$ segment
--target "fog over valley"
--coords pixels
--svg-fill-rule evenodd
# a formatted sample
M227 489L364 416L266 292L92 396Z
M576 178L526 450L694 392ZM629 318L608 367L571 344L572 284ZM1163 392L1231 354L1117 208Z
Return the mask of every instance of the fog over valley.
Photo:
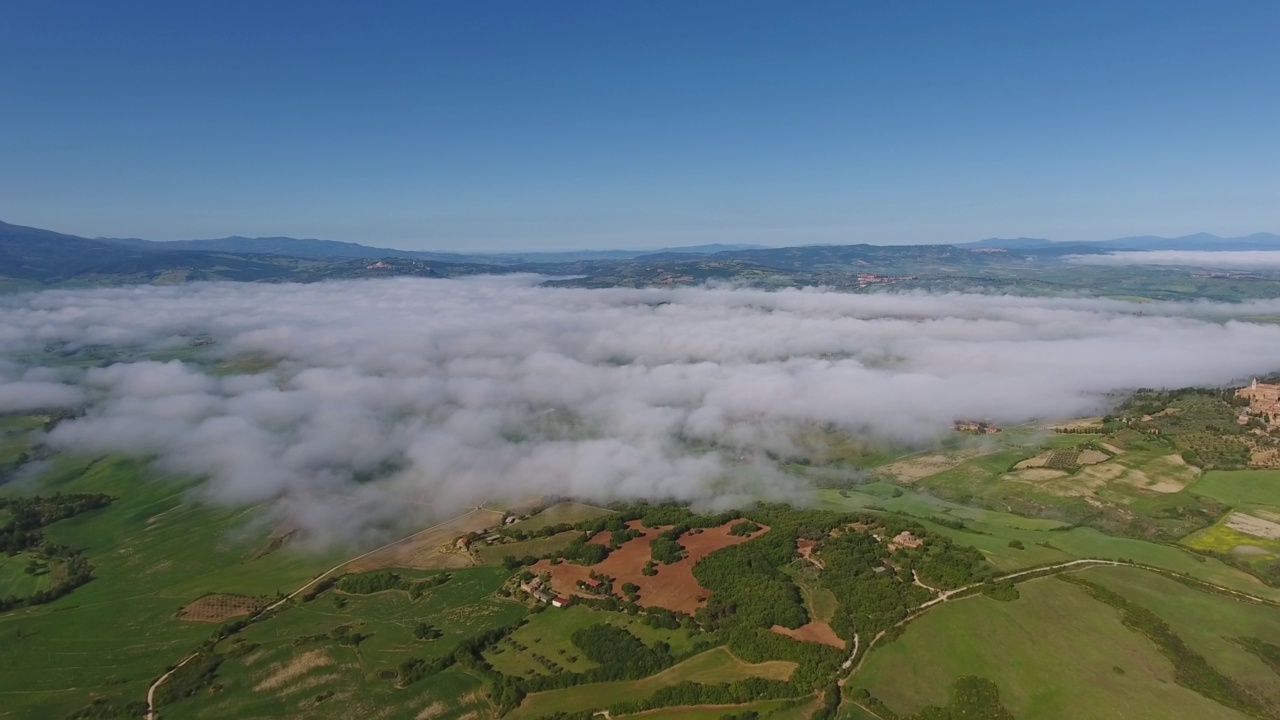
M398 522L410 523L491 498L520 499L546 493L598 500L673 497L723 507L757 497L791 497L802 480L779 469L774 459L813 455L812 428L830 427L880 443L921 444L939 439L957 419L986 419L1002 424L1103 412L1117 389L1224 384L1275 371L1280 363L1280 326L1245 320L1280 313L1280 300L1245 303L1140 303L1084 298L1038 298L967 294L844 294L817 289L770 292L729 287L581 290L538 287L539 277L510 276L449 280L399 279L299 284L196 283L184 286L52 291L0 297L0 412L64 408L82 413L57 425L45 439L56 450L152 457L165 472L210 478L200 491L219 503L246 504L278 498L291 520L326 540L351 539ZM72 362L100 345L126 349L132 356L114 363Z

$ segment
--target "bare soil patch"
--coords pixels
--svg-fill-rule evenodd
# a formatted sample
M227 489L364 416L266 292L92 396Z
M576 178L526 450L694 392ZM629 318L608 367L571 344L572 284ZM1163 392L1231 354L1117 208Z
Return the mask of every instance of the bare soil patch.
M311 670L333 664L334 661L323 648L300 654L287 663L277 663L272 665L268 671L270 675L254 687L255 691L273 690L282 686L303 675Z
M211 594L202 597L185 606L179 611L178 619L187 621L198 622L220 623L235 617L252 614L265 607L268 603L265 598L228 594Z
M348 572L362 572L384 568L396 567L416 569L445 569L467 567L477 564L468 550L458 545L458 540L470 533L483 531L497 526L502 523L503 513L489 510L478 510L438 526L411 536L373 554L350 563L343 569Z
M435 701L425 707L415 715L415 720L431 720L443 714L449 708L443 702Z
M967 450L947 453L931 453L901 460L879 467L878 471L900 482L910 483L953 468L969 459L984 454L980 449Z
M1068 476L1065 471L1039 467L1035 468L1017 470L1009 475L1014 479L1029 482L1040 482L1062 478Z
M796 629L786 628L780 625L773 625L770 630L775 633L789 637L798 641L819 643L845 650L846 642L838 636L828 623L817 621L812 621Z
M1014 467L1015 470L1024 470L1038 468L1043 468L1047 463L1052 453L1052 450L1041 453L1018 463Z
M588 580L592 571L615 578L615 588L629 582L640 587L638 605L655 606L692 614L703 605L710 592L698 584L692 573L693 566L703 558L717 550L744 542L752 538L730 535L729 531L736 520L717 527L688 532L678 540L686 550L686 557L672 565L656 565L657 575L645 576L642 570L651 557L650 542L669 527L647 528L635 520L627 525L642 532L641 536L627 542L612 552L604 561L592 566L582 566L570 563L551 564L545 559L532 566L533 572L550 572L552 588L557 594L591 596L577 588L577 582ZM608 542L609 533L598 533L589 542L604 544ZM751 537L757 537L770 528L763 527Z
M1111 458L1107 453L1093 449L1084 449L1080 454L1076 462L1081 465L1093 465L1105 462Z
M1233 512L1225 523L1226 527L1251 536L1273 540L1280 539L1280 524L1240 512Z

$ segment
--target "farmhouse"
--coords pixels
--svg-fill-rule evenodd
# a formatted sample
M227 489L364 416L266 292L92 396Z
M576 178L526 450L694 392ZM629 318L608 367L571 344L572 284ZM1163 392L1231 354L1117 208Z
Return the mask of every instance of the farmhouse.
M569 604L569 599L562 596L556 595L551 601L551 605L558 608L563 608Z
M904 548L914 549L919 547L923 544L923 540L910 532L904 530L889 541L888 548L891 552Z

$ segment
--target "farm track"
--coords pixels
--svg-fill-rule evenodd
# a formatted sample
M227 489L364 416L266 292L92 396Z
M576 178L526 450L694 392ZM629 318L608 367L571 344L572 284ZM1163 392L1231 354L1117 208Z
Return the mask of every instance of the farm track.
M268 617L272 612L286 604L318 583L351 564L374 554L432 531L478 512L485 511L483 503L466 512L352 558L346 560L318 575L290 594L261 610L249 619L248 624ZM161 676L148 688L146 720L158 720L154 702L155 691L180 668L199 655L198 651L186 656Z

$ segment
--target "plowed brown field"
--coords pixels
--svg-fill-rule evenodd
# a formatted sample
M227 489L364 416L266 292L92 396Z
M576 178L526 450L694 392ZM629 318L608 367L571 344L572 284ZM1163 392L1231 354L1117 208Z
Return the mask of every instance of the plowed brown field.
M636 520L627 525L644 533L613 551L604 561L592 566L584 566L568 563L552 565L544 559L530 568L535 572L547 571L551 574L553 591L561 595L590 595L577 589L577 583L588 579L592 571L615 578L615 589L628 582L640 587L638 605L655 606L691 614L704 604L710 592L698 584L692 573L693 566L703 558L717 550L744 542L752 538L730 535L729 531L735 521L697 533L690 531L678 539L687 552L686 557L671 565L656 565L657 575L647 577L641 572L650 557L650 542L669 527L645 528ZM604 544L608 542L608 532L596 534L589 542ZM763 526L751 537L757 537L769 529Z
M211 594L202 597L183 607L177 618L188 621L220 623L228 619L256 612L267 605L267 601L262 598L230 594Z
M791 629L778 625L773 625L770 631L804 642L812 642L824 644L841 649L846 648L846 642L838 636L828 623L816 621L812 621L796 629Z

